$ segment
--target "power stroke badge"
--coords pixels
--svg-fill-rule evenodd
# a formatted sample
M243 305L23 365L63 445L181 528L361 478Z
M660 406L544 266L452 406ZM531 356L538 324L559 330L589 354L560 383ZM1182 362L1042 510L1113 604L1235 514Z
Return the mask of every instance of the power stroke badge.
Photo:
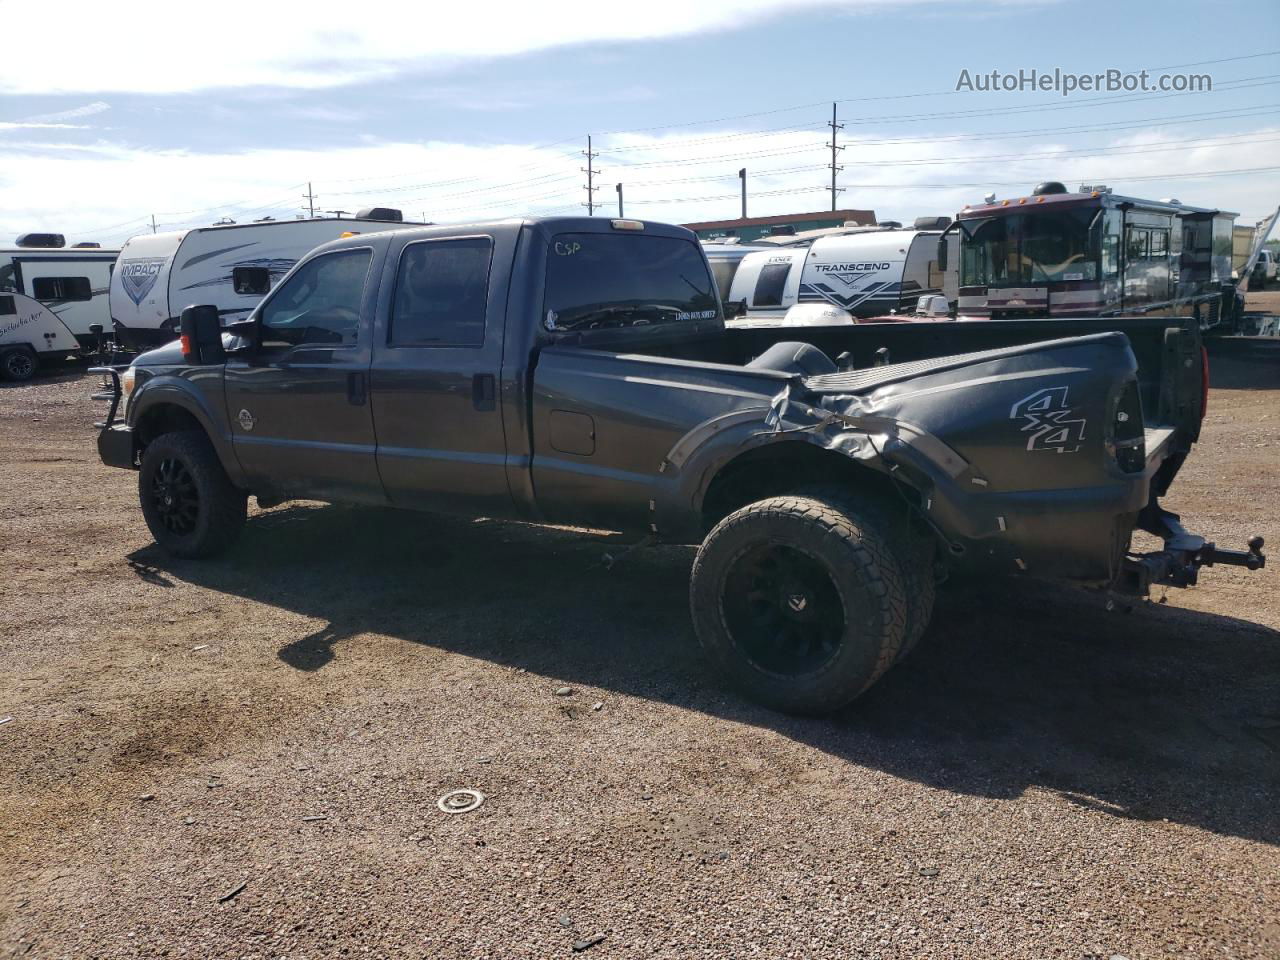
M123 261L119 266L123 288L135 305L139 305L153 287L166 261L166 258L149 258Z

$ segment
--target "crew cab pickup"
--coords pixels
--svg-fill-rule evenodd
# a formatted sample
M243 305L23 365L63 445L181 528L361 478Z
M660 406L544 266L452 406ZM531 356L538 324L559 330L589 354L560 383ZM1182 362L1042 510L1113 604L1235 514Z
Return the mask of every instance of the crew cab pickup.
M1184 530L1158 503L1199 434L1208 371L1195 325L1158 318L1056 321L933 322L794 329L728 329L714 280L694 235L683 228L634 220L562 217L358 234L326 244L301 260L247 319L223 327L213 307L190 306L182 315L180 340L138 357L129 368L103 368L117 384L97 444L104 463L137 471L142 512L157 543L179 557L207 557L229 547L245 521L249 494L265 507L294 497L618 529L667 542L699 545L689 591L696 632L720 670L750 695L780 709L816 713L846 705L913 647L929 621L936 582L950 572L1056 578L1139 595L1153 583L1190 584L1203 563L1264 564L1259 540L1246 551L1221 550ZM1164 537L1165 548L1142 556L1129 552L1136 527Z

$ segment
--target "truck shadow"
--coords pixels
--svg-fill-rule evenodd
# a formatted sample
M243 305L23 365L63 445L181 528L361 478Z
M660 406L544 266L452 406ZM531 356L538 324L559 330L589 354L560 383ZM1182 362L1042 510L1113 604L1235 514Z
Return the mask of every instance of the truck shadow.
M1280 633L1249 621L1149 604L1128 615L1106 613L1096 596L1032 583L979 595L970 590L944 591L922 648L840 716L820 720L786 717L748 704L710 675L691 630L686 601L691 549L666 547L636 551L607 566L603 559L625 546L617 536L334 506L291 506L253 517L233 554L217 562L172 561L153 547L136 552L130 562L211 589L325 620L322 630L287 641L277 655L299 671L320 671L367 632L425 644L576 684L604 688L774 730L845 761L956 793L996 798L1014 798L1029 789L1050 790L1109 816L1185 823L1220 833L1280 844Z

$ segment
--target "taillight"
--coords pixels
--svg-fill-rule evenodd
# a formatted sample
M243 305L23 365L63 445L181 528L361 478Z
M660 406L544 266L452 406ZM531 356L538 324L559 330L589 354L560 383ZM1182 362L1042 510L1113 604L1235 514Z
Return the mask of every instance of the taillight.
M1209 396L1210 380L1210 373L1209 356L1206 347L1201 347L1202 371L1201 412L1200 417L1202 421L1207 413L1207 408Z
M1130 473L1142 472L1146 464L1144 423L1139 389L1136 380L1129 380L1117 401L1108 446L1117 463L1123 471Z

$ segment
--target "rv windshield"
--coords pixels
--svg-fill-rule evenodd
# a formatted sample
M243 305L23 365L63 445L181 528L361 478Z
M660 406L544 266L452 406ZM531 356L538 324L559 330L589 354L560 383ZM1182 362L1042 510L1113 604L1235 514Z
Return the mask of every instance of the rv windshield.
M961 284L966 286L1036 284L1051 282L1098 280L1102 210L1093 206L1065 211L1021 213L959 222L962 230Z

